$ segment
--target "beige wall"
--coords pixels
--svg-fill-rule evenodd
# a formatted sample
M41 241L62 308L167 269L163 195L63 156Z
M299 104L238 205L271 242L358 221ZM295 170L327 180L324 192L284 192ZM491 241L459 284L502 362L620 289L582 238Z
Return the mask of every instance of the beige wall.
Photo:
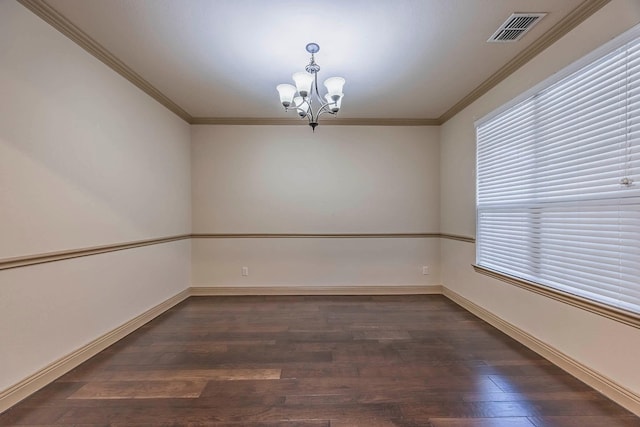
M308 126L192 126L192 171L193 233L437 233L439 225L439 148L437 127L383 127L325 126L321 124L314 134ZM405 238L297 239L194 239L192 282L195 286L327 285L419 285L439 283L438 241L433 238ZM422 265L432 267L429 276L422 275ZM250 268L247 278L240 275L242 265Z
M190 232L190 185L189 126L15 1L0 1L0 259L17 257L181 234ZM0 391L188 287L190 245L187 240L171 243L52 263L0 271Z
M15 2L0 1L0 259L187 233L343 233L447 233L470 236L475 235L475 148L474 121L639 21L640 5L636 0L613 0L607 7L441 127L368 127L320 126L314 134L305 126L189 126ZM0 391L184 289L190 283L195 286L341 286L442 284L628 388L640 393L637 357L640 352L640 334L637 330L472 272L474 245L464 242L426 238L293 238L285 239L195 239L22 268L0 271ZM249 276L241 277L240 267L249 266ZM421 266L430 266L430 275L422 276Z
M447 240L442 242L442 283L447 287L587 366L633 391L640 394L640 373L637 362L640 351L640 330L607 319L475 273L471 267L475 260L475 250L472 244ZM475 236L475 136L474 121L608 41L640 21L640 3L634 0L614 0L599 12L441 127L441 230L446 233Z

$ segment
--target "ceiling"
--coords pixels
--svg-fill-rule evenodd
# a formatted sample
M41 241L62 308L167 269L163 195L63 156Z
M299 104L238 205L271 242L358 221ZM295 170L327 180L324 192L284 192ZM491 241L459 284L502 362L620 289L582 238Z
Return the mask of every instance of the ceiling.
M242 122L293 119L295 114L283 112L274 86L280 83L289 83L293 72L303 70L310 57L304 46L311 41L321 45L315 59L321 67L319 81L337 74L347 79L340 118L344 120L413 120L425 123L441 123L605 4L608 0L327 0L314 2L298 0L18 0L190 123ZM546 16L516 43L486 43L488 39L513 12L547 12Z

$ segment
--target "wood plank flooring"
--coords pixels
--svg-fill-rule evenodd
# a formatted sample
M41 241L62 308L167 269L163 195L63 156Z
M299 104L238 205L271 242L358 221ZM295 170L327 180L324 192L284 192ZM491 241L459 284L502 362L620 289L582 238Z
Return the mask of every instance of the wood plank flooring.
M419 296L191 297L32 396L0 415L0 425L61 426L92 426L333 427L417 427L640 427L640 419L440 295Z

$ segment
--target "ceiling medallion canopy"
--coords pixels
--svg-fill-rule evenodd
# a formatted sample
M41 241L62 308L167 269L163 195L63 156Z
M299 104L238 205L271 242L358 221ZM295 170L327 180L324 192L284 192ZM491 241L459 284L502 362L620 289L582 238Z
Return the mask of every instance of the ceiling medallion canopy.
M297 72L292 75L295 86L290 84L281 84L276 87L279 93L280 100L286 112L291 108L295 110L301 118L306 118L314 131L318 124L318 120L321 115L327 113L327 114L336 115L340 109L343 96L343 87L345 83L345 79L341 77L330 77L323 82L328 92L322 97L319 92L318 88L317 75L320 70L320 66L315 61L314 54L318 52L320 48L317 43L308 43L305 48L311 55L310 61L303 71ZM314 110L314 103L318 103L319 107Z

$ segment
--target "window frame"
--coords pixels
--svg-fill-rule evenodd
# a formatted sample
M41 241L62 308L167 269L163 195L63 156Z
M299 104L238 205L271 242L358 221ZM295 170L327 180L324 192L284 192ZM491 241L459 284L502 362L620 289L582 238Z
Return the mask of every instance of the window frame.
M640 313L623 309L585 297L576 295L554 287L526 279L521 278L480 265L477 260L473 267L476 272L565 303L623 323L640 329ZM574 73L586 67L619 48L632 41L640 38L640 24L634 27L544 80L510 101L478 120L474 124L476 129L491 120L521 103L534 97L541 92ZM479 238L481 236L478 197L479 179L477 166L476 169L476 229ZM480 249L476 240L476 257L478 257ZM478 155L476 161L476 166L478 161Z

